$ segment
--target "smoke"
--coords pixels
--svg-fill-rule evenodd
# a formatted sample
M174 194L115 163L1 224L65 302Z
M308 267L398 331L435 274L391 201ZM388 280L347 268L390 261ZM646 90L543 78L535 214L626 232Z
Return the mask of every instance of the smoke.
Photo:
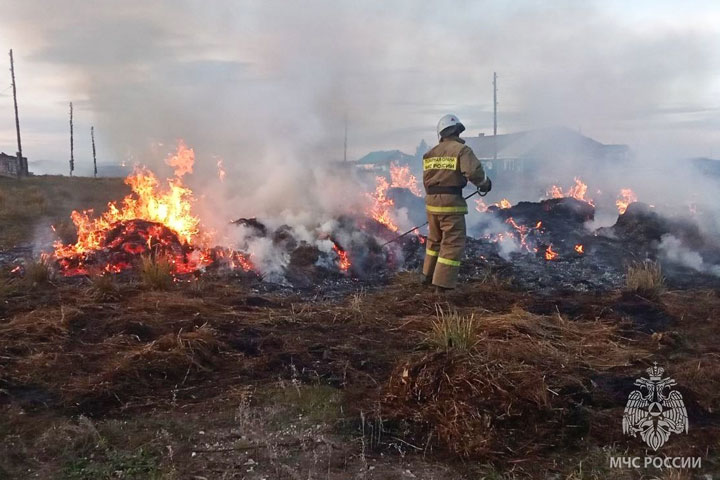
M661 258L669 262L675 263L704 273L708 273L716 276L720 276L720 265L714 265L706 263L700 253L689 248L682 243L682 241L673 235L667 234L662 237L658 248Z
M237 228L227 223L239 217L277 218L299 231L312 229L339 214L363 209L365 186L340 164L347 121L350 159L380 149L412 151L421 139L433 139L436 119L450 110L460 115L470 132L489 131L492 124L492 72L499 72L500 133L562 124L605 143L631 144L636 158L627 164L594 163L566 154L559 145L550 162L528 180L497 182L488 200L537 200L551 183L569 184L577 174L586 182L604 223L613 221L615 197L620 188L632 188L641 200L665 209L696 203L698 208L716 212L720 199L718 184L673 159L711 155L720 140L718 105L720 58L716 45L720 13L714 6L687 8L661 2L630 7L620 2L469 2L393 2L335 2L217 1L209 5L191 1L123 2L122 6L101 2L27 0L5 5L0 35L15 45L20 76L24 124L31 133L25 149L32 160L43 156L64 169L67 146L66 101L73 100L76 110L76 161L79 173L89 173L88 127L95 124L100 162L142 163L170 176L165 160L180 138L196 151L196 170L184 179L201 197L196 206L205 224L224 238L237 237ZM262 242L251 246L269 258L277 253ZM266 268L269 274L286 261L281 255ZM399 212L401 227L413 225L407 212ZM226 172L223 182L217 176L218 159ZM708 224L720 225L714 214ZM482 234L501 233L497 227Z
M481 238L485 238L494 242L498 249L498 254L502 258L509 261L513 253L518 253L522 251L521 245L511 228L508 224L491 214L481 214L471 211L467 219L467 224L468 234L474 237Z

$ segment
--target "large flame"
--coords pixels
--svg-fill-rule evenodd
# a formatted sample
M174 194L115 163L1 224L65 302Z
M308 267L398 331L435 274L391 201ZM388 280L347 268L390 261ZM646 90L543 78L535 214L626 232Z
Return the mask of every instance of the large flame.
M375 191L367 194L370 204L368 211L368 215L378 222L384 225L391 231L396 232L399 228L394 218L394 201L387 195L389 188L404 188L408 190L418 197L422 196L422 192L419 187L416 177L412 174L408 165L400 166L394 163L390 167L390 181L384 176L377 176Z
M374 192L367 194L371 202L368 214L376 221L384 225L391 231L396 232L399 228L392 219L392 215L394 204L393 200L387 197L387 192L391 185L384 176L376 176L376 188Z
M188 148L183 141L179 141L177 152L166 159L166 163L175 169L175 177L167 180L165 184L161 184L154 173L144 168L137 168L125 179L125 183L131 187L132 193L126 196L120 203L112 202L108 204L108 208L100 217L94 218L92 210L72 212L71 218L77 230L77 242L70 245L64 245L59 241L55 243L55 256L59 259L75 258L101 249L106 246L108 234L124 222L131 222L125 227L134 230L126 233L137 233L137 223L131 223L140 221L149 222L158 226L148 228L140 234L145 237L148 247L162 235L161 228L164 227L173 232L183 244L197 246L209 240L206 234L200 234L200 219L192 213L192 206L195 200L191 189L183 184L181 177L192 171L195 157L192 148ZM200 252L185 263L192 263L192 269L202 266L206 260ZM106 265L106 270L119 271L129 266ZM177 264L177 271L187 270Z

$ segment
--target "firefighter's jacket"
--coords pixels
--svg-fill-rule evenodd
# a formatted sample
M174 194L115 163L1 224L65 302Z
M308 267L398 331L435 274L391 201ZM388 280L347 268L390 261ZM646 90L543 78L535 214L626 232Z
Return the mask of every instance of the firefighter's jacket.
M482 166L470 147L464 145L465 141L457 136L450 136L440 140L439 144L426 153L423 158L423 182L426 192L426 208L428 213L443 214L464 214L468 212L467 204L462 195L462 189L469 181L478 186L487 180Z

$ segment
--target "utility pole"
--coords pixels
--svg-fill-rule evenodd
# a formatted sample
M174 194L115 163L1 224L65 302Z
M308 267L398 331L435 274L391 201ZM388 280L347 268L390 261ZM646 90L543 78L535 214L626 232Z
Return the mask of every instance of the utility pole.
M97 172L98 174L97 168L96 155L96 151L94 135L94 126L91 126L91 137L92 147L93 159L94 173L94 177L97 178Z
M18 178L26 174L27 174L27 167L23 160L21 140L19 121L16 85L14 66L13 52L11 48L9 52L10 60L10 69L11 73L13 97L17 140L17 148L18 170Z
M497 139L496 141L497 133L497 104L498 106L497 99L497 74L498 73L494 72L493 77L493 98L494 114L493 118L494 122L493 129L494 158L495 162L497 159Z
M72 176L74 169L74 148L73 125L73 105L71 101L69 105L70 122L69 120L70 130L70 158L69 162L70 172L70 176Z
M347 138L348 128L347 113L344 120L345 121L344 130L344 162L347 162Z

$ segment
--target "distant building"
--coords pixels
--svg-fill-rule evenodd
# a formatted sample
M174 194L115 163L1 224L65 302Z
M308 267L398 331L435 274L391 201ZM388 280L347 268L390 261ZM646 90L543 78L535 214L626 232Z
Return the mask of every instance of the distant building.
M392 163L396 163L400 165L412 164L417 163L417 158L413 156L404 153L398 150L390 151L377 151L369 153L356 161L352 162L356 169L363 171L380 172L388 172Z
M18 159L17 155L8 155L3 152L0 152L0 176L13 177L25 176L29 175L27 159L25 156Z
M554 127L494 136L463 137L489 172L499 176L504 172L522 172L530 174L540 169L547 169L553 165L577 165L585 163L592 165L623 163L631 158L630 148L626 145L606 145L565 127ZM497 159L495 159L495 149L497 145Z

